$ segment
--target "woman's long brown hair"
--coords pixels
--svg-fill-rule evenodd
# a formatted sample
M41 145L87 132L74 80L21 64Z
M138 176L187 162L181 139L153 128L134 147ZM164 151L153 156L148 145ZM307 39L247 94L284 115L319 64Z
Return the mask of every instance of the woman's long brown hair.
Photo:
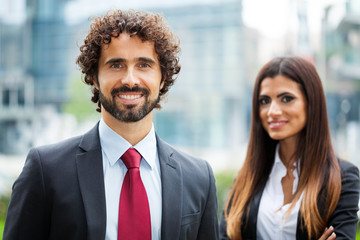
M303 193L300 211L302 218L302 226L307 232L309 238L317 237L321 235L325 228L326 224L337 205L341 191L341 177L339 165L331 143L325 96L321 81L314 66L307 61L299 57L279 57L270 61L262 68L257 76L253 92L252 105L252 118L249 142L245 161L234 182L227 201L224 212L227 223L227 235L232 239L242 239L242 235L246 228L249 205L256 194L264 188L274 163L275 149L278 141L271 139L262 126L259 114L259 95L260 85L263 79L268 77L273 78L278 75L283 75L298 83L307 100L306 113L306 124L300 135L297 145L298 147L294 157L300 160L300 173L298 186L293 201L289 210L290 211ZM317 205L320 199L324 202L324 211L320 212Z

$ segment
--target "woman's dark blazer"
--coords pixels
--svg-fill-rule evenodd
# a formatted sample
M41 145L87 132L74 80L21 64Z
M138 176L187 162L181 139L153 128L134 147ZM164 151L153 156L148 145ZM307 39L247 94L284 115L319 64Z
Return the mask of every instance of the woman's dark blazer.
M342 185L341 193L339 201L335 210L331 216L327 226L333 226L336 234L336 240L349 239L355 239L358 219L357 215L359 203L359 196L360 192L359 188L359 171L357 167L350 163L345 161L340 161ZM256 239L256 231L258 210L263 190L263 188L254 198L250 206L249 218L245 230L243 227L243 240L252 239ZM299 212L296 235L296 239L300 240L308 239L306 230L301 227L301 217ZM228 240L226 232L226 222L222 213L220 225L220 239L224 240ZM319 211L327 211L324 207L324 199L318 201Z

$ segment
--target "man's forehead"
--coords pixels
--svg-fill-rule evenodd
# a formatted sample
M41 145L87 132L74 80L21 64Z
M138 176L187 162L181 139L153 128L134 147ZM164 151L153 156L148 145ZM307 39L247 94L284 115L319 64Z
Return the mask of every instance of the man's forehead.
M116 37L112 37L110 43L101 45L101 57L105 58L104 60L106 61L113 58L124 59L121 61L138 61L142 59L153 59L153 61L158 61L158 56L155 50L154 42L150 41L145 41L141 40L139 36L135 35L131 35L127 33L122 33Z
M115 45L112 43L116 42L120 42L118 46L120 46L120 44L128 44L131 42L136 42L137 44L149 47L153 49L155 49L155 44L154 42L149 40L145 40L141 39L138 35L131 35L128 33L124 32L124 33L119 34L119 36L112 36L110 40L110 43L104 43L101 45L101 49L107 49L111 46L109 45Z

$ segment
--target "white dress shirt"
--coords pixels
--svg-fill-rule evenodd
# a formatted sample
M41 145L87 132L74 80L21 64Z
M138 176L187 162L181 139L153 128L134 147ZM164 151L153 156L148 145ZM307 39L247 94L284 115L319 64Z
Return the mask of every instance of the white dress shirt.
M279 146L278 144L276 151L274 164L268 180L264 189L260 202L257 221L257 239L264 240L274 239L279 240L285 240L296 239L296 233L298 216L302 195L288 216L287 211L292 203L284 205L284 195L282 187L281 180L286 175L287 171L279 156ZM293 185L293 194L296 190L299 178L296 167L293 172L294 177L295 177Z
M124 178L127 171L126 167L120 158L132 145L114 131L101 119L99 125L99 132L102 151L106 202L106 240L116 240L117 238L119 204L121 189ZM161 185L160 165L157 151L157 147L154 126L153 126L146 137L133 147L143 156L140 165L140 175L147 193L150 210L152 239L154 240L161 239L162 192Z

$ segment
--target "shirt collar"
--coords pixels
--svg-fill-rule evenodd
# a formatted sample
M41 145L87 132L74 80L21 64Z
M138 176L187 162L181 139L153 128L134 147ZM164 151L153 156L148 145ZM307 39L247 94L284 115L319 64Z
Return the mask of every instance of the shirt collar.
M103 119L101 119L99 125L99 131L100 143L103 151L109 161L110 165L114 165L127 150L128 148L132 147L131 144L120 135L113 130L105 123ZM137 145L133 146L142 156L151 168L154 168L156 159L157 149L156 139L154 127L153 123L150 131Z
M150 132L146 135L144 139L143 139L137 144L134 147L142 156L150 166L153 169L155 166L157 151L157 144L155 132L154 127L153 123Z

